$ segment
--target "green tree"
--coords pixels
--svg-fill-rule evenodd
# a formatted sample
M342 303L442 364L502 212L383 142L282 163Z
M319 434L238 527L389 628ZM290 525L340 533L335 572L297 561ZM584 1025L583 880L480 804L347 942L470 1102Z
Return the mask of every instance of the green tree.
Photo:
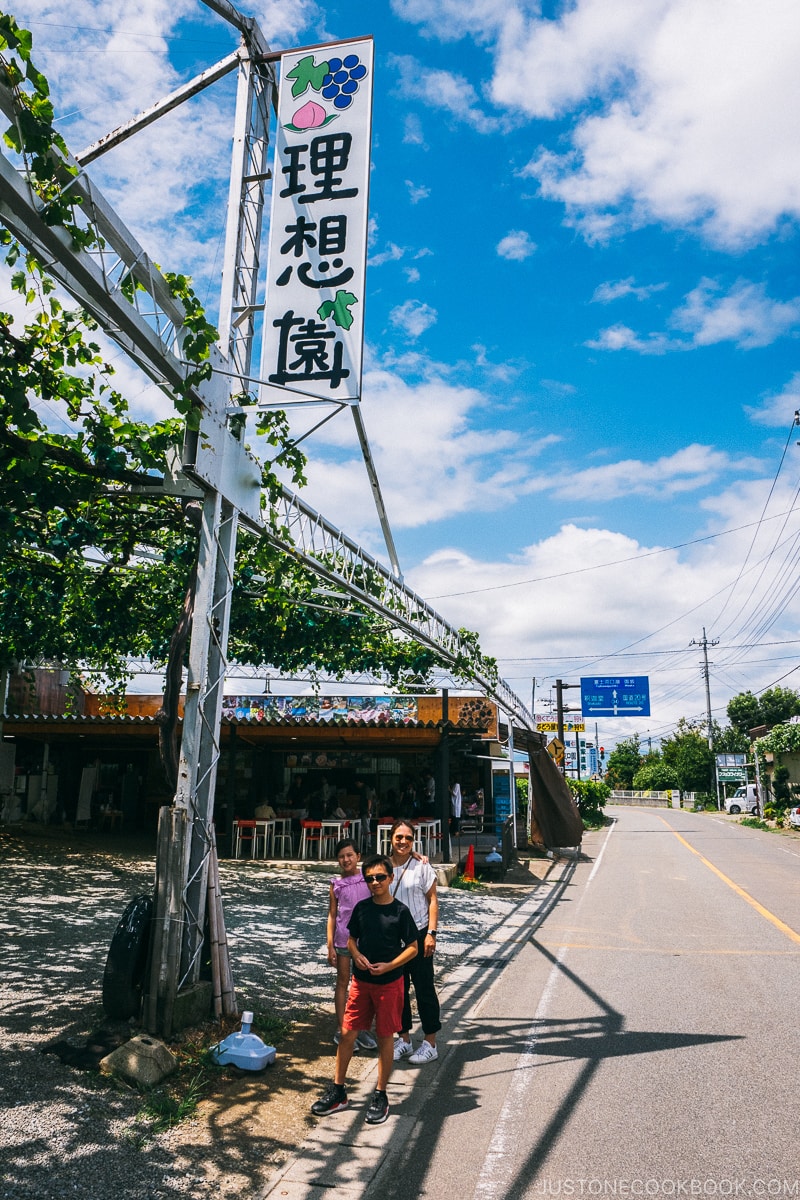
M772 793L774 802L773 806L777 812L784 813L791 801L792 795L790 780L790 773L787 767L780 765L775 768L772 777Z
M750 730L763 725L771 727L782 723L792 716L800 715L800 693L792 689L777 686L764 692L758 697L749 691L734 696L728 703L727 714L732 726L744 734L749 734Z
M747 734L733 725L720 726L718 722L712 721L714 749L715 753L747 753L750 749L750 740Z
M580 781L568 778L567 783L573 793L584 828L599 828L603 826L605 819L603 808L612 790L607 783L595 780L584 780Z
M622 790L630 790L633 786L633 778L642 764L643 758L640 752L640 744L638 735L634 735L626 739L620 740L607 758L606 781L613 789Z
M783 723L793 716L800 715L800 693L790 688L774 687L763 692L759 697L762 722L771 727Z
M633 778L633 787L638 790L657 791L663 791L675 789L679 786L677 777L673 767L665 763L661 754L652 753L648 755Z
M714 757L700 728L681 717L673 735L662 740L662 755L665 765L672 769L679 788L683 791L713 791L714 767Z

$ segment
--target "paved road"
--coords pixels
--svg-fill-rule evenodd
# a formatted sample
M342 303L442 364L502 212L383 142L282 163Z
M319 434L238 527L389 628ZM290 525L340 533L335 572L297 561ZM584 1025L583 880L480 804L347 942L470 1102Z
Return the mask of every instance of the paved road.
M551 902L524 932L522 948L498 970L487 959L483 970L492 983L465 1008L443 1058L413 1085L406 1066L395 1072L391 1087L404 1098L396 1111L411 1124L402 1148L384 1150L383 1164L361 1194L386 1200L423 1196L481 1200L588 1195L800 1195L800 1100L797 1071L800 1060L800 840L745 829L709 815L615 807L613 828L588 837L584 847L591 861L566 866L561 881L551 876Z

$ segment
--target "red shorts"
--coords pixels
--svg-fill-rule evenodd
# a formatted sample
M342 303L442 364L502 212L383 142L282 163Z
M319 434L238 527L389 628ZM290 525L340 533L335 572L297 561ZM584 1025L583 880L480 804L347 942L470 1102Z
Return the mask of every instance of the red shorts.
M375 1017L377 1038L390 1037L401 1030L404 997L404 978L400 978L389 982L366 982L353 977L350 984L342 1025L342 1032L350 1030L369 1030Z

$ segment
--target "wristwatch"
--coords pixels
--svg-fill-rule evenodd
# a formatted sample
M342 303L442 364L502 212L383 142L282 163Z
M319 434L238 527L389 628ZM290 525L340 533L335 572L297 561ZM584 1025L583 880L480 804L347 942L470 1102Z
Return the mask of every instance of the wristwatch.
M437 930L428 930L426 935L436 938L437 936Z

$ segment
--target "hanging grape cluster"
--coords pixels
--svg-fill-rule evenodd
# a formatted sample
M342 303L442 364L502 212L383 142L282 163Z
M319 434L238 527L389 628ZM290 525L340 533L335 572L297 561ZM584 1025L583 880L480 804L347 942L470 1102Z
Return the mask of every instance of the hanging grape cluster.
M322 97L333 102L333 106L340 110L347 109L351 104L360 82L367 75L367 68L361 63L358 55L350 54L343 59L333 58L328 61L328 72L324 77L321 92Z

